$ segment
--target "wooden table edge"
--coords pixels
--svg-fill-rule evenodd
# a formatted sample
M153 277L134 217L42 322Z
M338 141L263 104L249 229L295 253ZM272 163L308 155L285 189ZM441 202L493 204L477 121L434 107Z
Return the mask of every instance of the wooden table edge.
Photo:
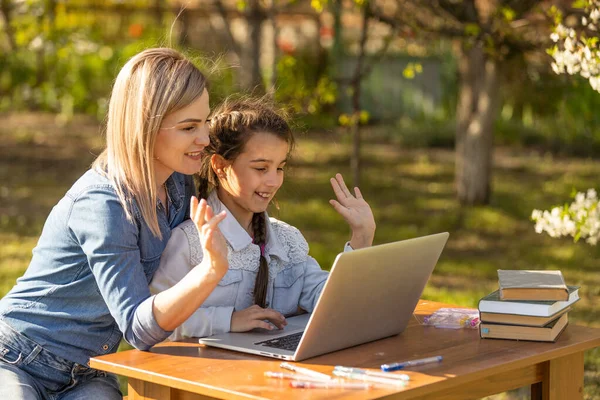
M600 346L600 338L596 338L574 344L570 346L530 357L526 361L520 360L510 362L497 367L493 367L482 369L450 379L444 379L417 387L405 389L395 393L385 394L383 398L392 399L396 397L401 398L411 398L428 395L462 386L488 378L508 373L518 370L524 370L531 366L535 368L546 362L595 348ZM162 374L140 370L134 367L118 365L102 360L102 356L98 358L90 358L91 367L130 378L165 386L147 378L153 376L168 382L170 387L188 392L191 386L197 389L190 393L226 399L263 399L265 398L253 395L207 384L196 381L192 382ZM529 384L540 382L536 380ZM140 350L127 350L131 352Z

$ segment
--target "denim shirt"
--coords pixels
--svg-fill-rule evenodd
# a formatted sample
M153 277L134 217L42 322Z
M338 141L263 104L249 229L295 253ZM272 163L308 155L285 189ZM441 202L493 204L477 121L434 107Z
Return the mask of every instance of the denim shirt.
M178 340L188 337L203 337L230 331L230 326L232 313L252 306L254 285L259 266L260 250L259 246L252 243L252 238L219 200L215 192L208 197L208 202L216 213L227 210L227 217L220 223L219 227L227 242L228 252L229 270L200 308L172 333L170 340ZM267 218L267 238L265 248L265 255L269 268L269 278L267 290L267 307L276 310L286 316L296 314L299 307L308 312L312 312L320 295L329 273L321 269L316 260L308 255L309 245L298 229L274 218ZM163 254L159 267L149 287L154 294L167 289L181 280L188 272L202 261L202 248L200 244L198 232L192 221L188 220L173 230L172 235ZM346 243L345 252L352 249Z
M184 221L189 214L190 178L175 172L166 182L170 200L168 221L161 203L157 202L158 219L162 238L155 237L145 223L135 202L133 206L132 219L128 220L111 181L95 170L89 170L76 182L52 210L45 224L28 269L11 290L0 302L0 319L19 332L54 354L86 366L90 357L116 352L122 336L137 349L145 350L162 341L172 333L163 330L157 323L152 311L153 298L148 285L159 264L161 255L170 237L171 229Z

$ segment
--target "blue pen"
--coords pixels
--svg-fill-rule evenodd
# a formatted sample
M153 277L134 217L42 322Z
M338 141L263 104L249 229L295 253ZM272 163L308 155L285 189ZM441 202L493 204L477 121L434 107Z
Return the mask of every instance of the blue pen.
M432 357L414 360L403 362L388 364L381 365L381 369L386 372L389 372L403 369L422 365L437 362L441 362L443 358L441 355Z

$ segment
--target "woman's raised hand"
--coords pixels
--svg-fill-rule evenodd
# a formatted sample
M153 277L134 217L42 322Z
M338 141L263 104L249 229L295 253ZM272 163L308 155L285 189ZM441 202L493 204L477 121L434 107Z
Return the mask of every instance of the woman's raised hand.
M350 244L353 249L357 249L371 246L374 237L376 226L373 214L369 205L364 199L358 187L354 187L354 196L350 191L346 185L342 175L338 173L335 177L330 179L333 190L337 198L337 201L333 199L329 201L334 208L349 224L352 231L352 236Z
M208 260L208 264L213 271L220 279L225 275L228 269L228 252L225 239L222 234L218 226L219 223L224 220L227 212L223 211L215 216L212 209L208 204L205 199L198 200L195 196L192 196L190 206L190 217L198 229L201 245L203 249L204 260Z

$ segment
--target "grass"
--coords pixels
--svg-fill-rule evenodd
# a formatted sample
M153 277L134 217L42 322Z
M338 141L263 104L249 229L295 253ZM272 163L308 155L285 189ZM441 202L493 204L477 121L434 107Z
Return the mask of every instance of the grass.
M452 151L439 149L404 149L396 144L368 142L369 134L365 131L365 140L361 190L373 208L378 225L376 244L443 231L450 231L449 242L424 293L426 299L476 307L478 299L497 287L496 269L561 269L568 283L580 285L581 300L571 313L571 323L600 328L600 274L597 267L600 249L567 240L555 240L535 233L529 216L533 208L545 208L568 201L573 188L581 190L596 186L600 170L600 164L589 159L557 158L524 150L496 149L492 184L494 192L489 206L461 208L454 198L453 182L454 160ZM68 126L56 126L53 116L8 115L0 119L0 211L0 297L6 293L25 269L48 212L70 186L89 166L102 147L100 128L93 121L79 120ZM334 133L314 133L299 138L299 145L284 185L278 194L279 210L271 209L271 214L299 228L309 241L312 255L325 267L329 267L349 235L349 230L327 202L333 195L327 179L338 171L349 177L349 140ZM585 358L585 399L600 399L600 350L588 351ZM527 398L525 389L491 397L495 399Z

